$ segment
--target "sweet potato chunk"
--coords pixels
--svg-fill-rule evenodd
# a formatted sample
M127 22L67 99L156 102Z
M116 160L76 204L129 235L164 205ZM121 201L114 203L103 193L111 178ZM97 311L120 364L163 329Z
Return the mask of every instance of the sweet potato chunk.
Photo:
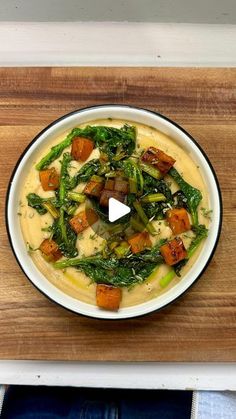
M149 147L145 153L143 154L141 159L145 162L151 164L155 167L159 169L163 174L166 174L174 164L176 160L171 157L161 150L154 147Z
M83 211L82 211L70 219L69 223L72 228L77 234L81 232L87 228L87 227L92 225L93 224L98 220L98 216L96 212L91 208L90 208Z
M166 217L172 231L175 235L180 234L186 231L190 230L191 227L189 219L188 214L185 208L175 208L177 209L172 209L166 212Z
M176 237L176 238L165 244L160 247L160 251L166 263L166 264L171 266L174 265L183 259L187 258L187 252L181 239Z
M105 185L104 189L107 190L112 190L110 191L114 190L115 182L113 179L107 179L105 183Z
M128 186L128 181L125 179L121 177L116 177L118 178L115 178L114 190L120 192L125 193L123 194L128 194L129 187Z
M48 169L42 170L39 173L39 177L43 190L46 191L54 190L58 189L59 185L59 175L54 167Z
M112 310L114 311L119 309L122 294L120 288L111 285L101 284L97 284L96 291L96 298L97 306L104 309L108 310Z
M108 207L110 197L111 198L113 198L123 203L125 198L125 195L122 193L117 191L107 190L104 189L101 194L100 201L100 205L103 206Z
M62 253L57 244L54 240L48 239L44 239L42 243L40 244L39 248L42 253L46 256L49 261L56 261L62 257Z
M128 243L130 244L132 253L138 253L142 251L147 247L151 247L152 245L152 243L149 236L149 233L145 231L142 231L144 232L134 234L133 236L128 239Z
M84 161L83 162L87 160L93 150L94 146L94 142L90 139L82 137L75 137L72 142L71 154L74 160L80 161Z
M86 184L86 185L83 191L83 193L87 195L88 196L100 197L101 193L103 189L103 183L101 182L96 182L92 180Z

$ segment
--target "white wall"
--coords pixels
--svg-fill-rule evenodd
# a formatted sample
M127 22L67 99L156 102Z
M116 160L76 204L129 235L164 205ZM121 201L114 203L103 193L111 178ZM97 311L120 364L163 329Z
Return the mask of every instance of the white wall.
M0 0L0 21L119 21L142 22L210 23L217 24L223 23L236 24L236 0Z
M0 66L42 66L55 66L59 65L78 66L173 66L236 66L236 25L196 24L167 23L95 22L0 22Z

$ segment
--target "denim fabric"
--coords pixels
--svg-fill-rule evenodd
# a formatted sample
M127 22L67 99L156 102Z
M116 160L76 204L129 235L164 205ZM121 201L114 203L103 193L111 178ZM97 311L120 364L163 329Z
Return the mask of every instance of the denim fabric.
M4 401L1 419L59 419L63 418L70 419L190 419L192 393L187 391L183 392L179 391L136 390L119 390L95 389L49 387L11 386L7 392Z
M222 392L208 391L199 391L197 397L197 419L236 419L236 393L227 391Z

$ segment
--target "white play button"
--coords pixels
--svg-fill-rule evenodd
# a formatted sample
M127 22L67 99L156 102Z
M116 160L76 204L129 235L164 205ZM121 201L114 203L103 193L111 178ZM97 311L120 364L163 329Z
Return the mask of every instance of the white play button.
M109 222L113 222L126 215L131 211L129 207L114 198L109 198L108 209Z

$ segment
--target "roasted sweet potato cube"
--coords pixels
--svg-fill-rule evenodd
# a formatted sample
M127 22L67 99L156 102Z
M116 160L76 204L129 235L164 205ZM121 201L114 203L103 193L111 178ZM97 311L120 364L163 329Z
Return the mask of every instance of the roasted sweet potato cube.
M42 253L46 256L49 261L56 261L62 257L62 253L59 248L57 244L54 240L50 239L44 239L42 243L40 244L39 248Z
M175 235L180 234L186 231L190 230L191 227L189 219L188 214L185 208L175 208L177 209L172 209L167 211L166 214L167 220L172 231Z
M100 201L100 205L103 206L108 207L110 197L111 198L113 198L123 203L125 198L125 195L122 193L117 191L113 191L107 190L104 189L101 194Z
M166 263L166 264L171 266L186 258L187 256L187 252L181 239L176 237L176 238L165 244L160 247L160 251Z
M75 137L72 142L71 154L74 160L80 161L84 161L83 162L87 160L93 150L94 146L94 142L90 139L82 137Z
M128 181L125 179L121 177L116 177L118 178L115 178L114 190L117 191L121 192L125 194L128 194L129 187L128 186Z
M72 228L77 234L81 232L87 228L87 227L92 225L98 220L98 216L96 212L91 208L85 209L87 210L82 211L70 219L69 223Z
M83 191L83 193L87 195L88 196L100 197L101 193L103 189L103 183L101 182L96 182L92 180L86 184L86 185Z
M107 190L112 190L110 191L114 190L115 183L114 179L107 179L105 183L104 189Z
M112 310L115 311L119 309L122 293L120 288L111 285L101 284L97 284L96 291L96 298L97 306L104 309L108 310Z
M144 231L144 232L134 234L133 236L128 239L128 243L130 244L132 253L138 253L144 250L145 248L153 246L152 245L152 241L151 243L150 237L148 232Z
M39 173L39 177L43 190L46 191L54 190L58 189L59 185L59 175L54 167L48 169L42 170Z
M171 157L161 150L154 147L149 147L144 154L143 154L141 159L145 162L151 164L155 167L159 169L163 174L166 174L174 164L176 160Z
M94 224L94 223L98 221L99 217L95 210L93 208L89 208L85 210L88 223L90 226Z

